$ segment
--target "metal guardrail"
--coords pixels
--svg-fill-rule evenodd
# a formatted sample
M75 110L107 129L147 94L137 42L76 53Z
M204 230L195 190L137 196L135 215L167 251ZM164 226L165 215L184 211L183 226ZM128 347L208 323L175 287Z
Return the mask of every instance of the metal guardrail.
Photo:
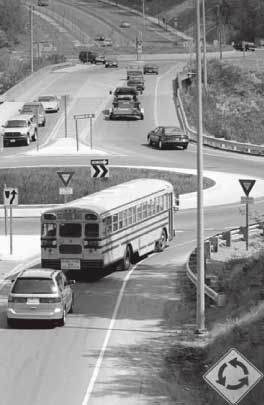
M226 236L225 234L229 233L230 241L238 238L236 237L243 238L244 235L242 227L238 228L235 228L228 231L217 234L210 237L205 240L205 242L210 243L210 251L211 249L211 242L212 238L216 238L219 240L226 241ZM191 268L196 267L196 249L191 252L186 263L186 272L187 276L192 283L197 287L197 277ZM217 292L211 287L205 284L205 294L209 297L219 306L223 306L225 302L225 294ZM259 230L263 230L264 224L262 223L256 223L249 226L249 233L257 232L255 231Z
M203 134L203 144L210 147L227 151L246 154L256 155L260 156L264 156L264 145L259 145L248 143L244 143L236 141L226 140L223 138L216 138L212 136ZM179 118L181 121L183 126L187 132L192 142L197 142L197 131L189 125L184 109L180 94L180 90L177 88L177 100L178 110L180 111Z

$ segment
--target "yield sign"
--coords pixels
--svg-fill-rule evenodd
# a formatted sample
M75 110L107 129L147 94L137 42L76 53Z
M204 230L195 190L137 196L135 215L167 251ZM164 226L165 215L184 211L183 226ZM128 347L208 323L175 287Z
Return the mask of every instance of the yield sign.
M239 179L239 181L243 189L246 196L248 196L256 181L257 180L247 179Z
M74 173L73 171L68 172L64 171L66 172L62 171L64 172L57 172L58 175L62 181L65 187L67 187Z

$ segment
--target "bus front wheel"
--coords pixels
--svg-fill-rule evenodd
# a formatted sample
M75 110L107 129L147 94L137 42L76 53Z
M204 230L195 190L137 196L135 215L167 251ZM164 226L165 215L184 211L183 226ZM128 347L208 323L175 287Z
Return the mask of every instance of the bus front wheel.
M122 260L121 266L121 270L124 271L128 270L130 268L132 261L132 251L130 246L127 246L126 249L124 256Z
M156 243L156 251L160 252L164 250L166 246L167 240L167 235L165 230L163 228L161 235L159 239Z

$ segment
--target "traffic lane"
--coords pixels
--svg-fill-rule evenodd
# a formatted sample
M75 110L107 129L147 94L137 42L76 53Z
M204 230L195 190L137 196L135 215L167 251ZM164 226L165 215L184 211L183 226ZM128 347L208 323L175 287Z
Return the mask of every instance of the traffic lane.
M0 386L2 393L2 401L7 405L18 402L22 405L34 404L39 405L52 405L56 403L68 405L81 404L85 390L95 367L95 363L109 326L117 296L121 287L124 273L118 273L106 278L96 283L78 283L74 286L76 296L74 314L67 317L67 325L62 328L51 328L40 323L34 326L30 324L22 324L16 329L7 329L5 317L6 299L9 286L1 291L0 310L0 357L2 366L0 372Z
M174 50L175 44L175 40L174 36L166 32L157 25L149 22L144 27L144 22L142 16L134 14L128 10L123 10L117 7L96 1L92 1L85 5L77 2L73 5L71 1L71 6L67 6L68 10L70 10L72 16L76 16L82 23L82 29L94 38L98 34L103 34L107 36L114 37L114 46L116 45L124 46L124 38L130 40L129 45L135 47L135 40L141 31L143 34L143 39L147 41L148 45L151 48L157 44L157 49L162 49L167 48L170 50ZM123 21L128 21L132 25L128 28L121 28L119 24ZM94 30L95 22L97 26L97 31ZM87 23L87 18L89 18L89 26ZM112 31L108 34L110 27ZM64 8L67 2L64 2ZM80 12L80 9L83 13L83 16ZM85 17L86 20L80 20ZM61 7L61 14L63 11ZM56 6L58 10L58 4ZM92 21L94 17L95 21Z
M167 316L172 304L178 310L176 305L181 299L183 293L179 289L179 278L186 277L184 264L189 251L194 246L188 235L176 235L175 239L164 252L152 255L138 264L129 278L113 324L107 345L100 358L97 362L97 366L93 375L93 381L89 386L85 404L94 405L110 402L112 404L147 404L150 400L154 403L170 403L168 388L159 374L164 360L164 353L173 333L182 327L182 323L190 321L186 319L174 325Z

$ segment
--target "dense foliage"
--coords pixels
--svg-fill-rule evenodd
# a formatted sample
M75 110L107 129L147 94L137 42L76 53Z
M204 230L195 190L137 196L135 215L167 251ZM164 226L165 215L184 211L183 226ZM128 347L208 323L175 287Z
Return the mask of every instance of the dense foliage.
M25 29L26 19L25 6L24 8L20 0L0 0L0 48L4 46L11 45L18 42L18 37Z
M206 132L217 137L222 138L257 144L264 144L263 134L264 124L263 114L264 104L264 74L261 72L245 72L240 67L232 65L226 62L221 64L218 60L212 60L208 62L208 91L203 93L203 120L204 128ZM190 123L195 127L197 122L196 109L196 86L194 81L186 94L183 94L184 107Z

